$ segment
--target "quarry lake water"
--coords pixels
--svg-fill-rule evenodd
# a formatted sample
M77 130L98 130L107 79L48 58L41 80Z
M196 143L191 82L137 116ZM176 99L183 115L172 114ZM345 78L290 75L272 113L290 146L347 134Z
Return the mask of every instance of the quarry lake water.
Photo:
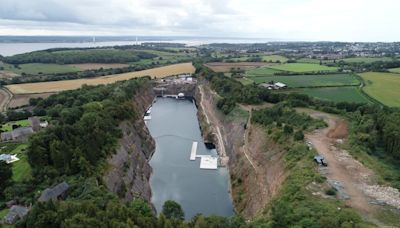
M156 150L150 162L153 172L150 181L152 192L152 202L159 214L162 210L162 206L166 200L173 200L179 203L182 207L185 213L185 218L189 219L199 213L206 215L213 215L230 216L234 214L233 207L229 192L229 174L226 168L220 167L216 170L208 170L200 169L200 159L198 158L194 161L189 160L193 141L198 141L197 152L198 155L218 155L215 149L210 150L204 145L197 117L197 109L194 103L188 100L178 100L170 98L157 98L156 102L153 104L151 112L151 119L146 123L152 136L156 142Z

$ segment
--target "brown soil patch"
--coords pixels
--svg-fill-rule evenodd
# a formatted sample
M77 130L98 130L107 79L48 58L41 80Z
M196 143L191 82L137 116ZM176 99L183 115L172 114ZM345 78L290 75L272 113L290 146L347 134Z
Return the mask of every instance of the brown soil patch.
M6 79L15 77L19 76L19 75L13 72L9 71L0 71L0 78L2 79Z
M128 67L130 65L128 64L108 64L90 63L87 63L83 64L66 64L69 66L76 67L82 70L96 70L101 68L105 69L118 68Z
M233 63L215 62L211 62L213 63L208 63L204 65L209 68L215 72L229 72L232 68L237 69L247 70L263 66L268 65L269 65L269 63L261 62L237 62Z
M20 94L14 95L9 104L9 108L15 108L27 105L29 104L29 100L32 98L39 98L39 97L43 98L47 98L54 93L42 93L40 94Z
M328 132L328 137L338 139L342 139L347 137L348 135L348 124L343 120L337 120L336 124L335 122L336 127Z

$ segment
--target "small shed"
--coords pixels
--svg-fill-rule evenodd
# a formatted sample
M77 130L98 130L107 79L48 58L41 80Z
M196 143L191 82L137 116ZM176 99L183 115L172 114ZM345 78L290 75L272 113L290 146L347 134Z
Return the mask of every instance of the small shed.
M40 130L41 128L40 123L40 119L38 117L34 116L35 117L29 117L28 120L30 121L32 129L34 130L32 131L36 131L35 132Z
M17 220L21 219L27 215L29 211L29 208L23 206L17 205L15 205L11 207L8 213L4 218L4 222L7 224L12 224L16 222Z
M57 185L52 188L48 188L44 190L38 200L40 202L47 202L51 200L55 201L61 198L65 198L66 197L69 186L66 182L63 182Z
M276 82L274 85L278 88L280 89L285 88L287 88L287 85L283 83L279 82Z

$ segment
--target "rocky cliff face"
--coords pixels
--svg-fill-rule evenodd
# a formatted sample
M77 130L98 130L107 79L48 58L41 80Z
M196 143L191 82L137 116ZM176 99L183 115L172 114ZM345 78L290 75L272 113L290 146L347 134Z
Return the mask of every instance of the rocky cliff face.
M209 87L205 81L204 83L201 95L197 89L196 100L199 107L198 114L204 140L215 144L218 150L220 150L219 140L217 139L215 129L218 127L222 135L222 140L224 144L225 153L229 158L228 166L230 174L231 188L231 193L236 211L247 218L253 218L263 211L265 207L276 194L285 178L283 159L284 150L280 146L275 144L269 139L264 130L258 126L250 126L247 123L247 118L233 113L226 116L217 110L216 103L218 96ZM248 134L248 139L245 143L245 134Z
M142 115L151 104L154 98L154 93L151 85L150 84L141 90L132 100L139 116L137 121L123 121L120 125L123 135L119 143L119 147L114 155L108 159L109 168L103 178L106 185L109 190L116 193L125 201L129 201L137 197L150 201L151 197L151 190L149 181L152 170L149 164L149 161L155 149L155 143L150 134L143 120Z

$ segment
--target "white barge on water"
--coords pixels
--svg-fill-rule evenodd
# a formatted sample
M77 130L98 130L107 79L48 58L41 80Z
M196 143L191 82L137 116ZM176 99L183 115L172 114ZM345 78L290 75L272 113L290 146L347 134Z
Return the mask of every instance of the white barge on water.
M207 169L214 170L218 169L218 157L209 155L197 155L197 150L198 142L193 142L191 151L190 158L191 161L195 161L197 157L201 159L200 164L200 169Z

